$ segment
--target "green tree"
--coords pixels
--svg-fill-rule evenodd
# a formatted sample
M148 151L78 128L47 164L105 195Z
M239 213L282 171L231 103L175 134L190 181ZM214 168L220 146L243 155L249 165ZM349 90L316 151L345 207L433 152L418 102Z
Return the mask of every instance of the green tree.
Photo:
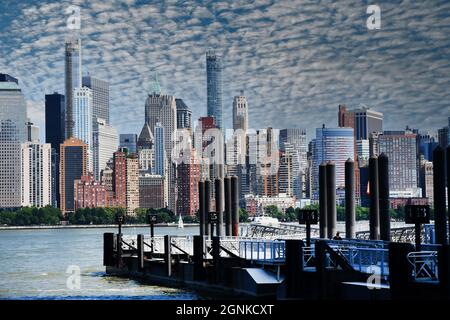
M239 208L239 221L242 222L247 222L249 218L248 212L243 208Z

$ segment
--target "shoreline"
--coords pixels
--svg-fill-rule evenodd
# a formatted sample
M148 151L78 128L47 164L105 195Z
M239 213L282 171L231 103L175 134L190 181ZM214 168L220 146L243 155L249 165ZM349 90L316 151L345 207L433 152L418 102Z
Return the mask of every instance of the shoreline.
M78 229L101 228L116 228L119 226L116 224L109 224L105 225L63 225L29 226L0 226L0 230L31 230L35 229L39 230L52 229ZM122 228L129 228L144 227L149 228L149 224L127 224L122 226ZM177 227L177 223L173 224L162 223L160 224L155 224L155 227ZM184 227L197 227L200 225L197 223L184 223Z

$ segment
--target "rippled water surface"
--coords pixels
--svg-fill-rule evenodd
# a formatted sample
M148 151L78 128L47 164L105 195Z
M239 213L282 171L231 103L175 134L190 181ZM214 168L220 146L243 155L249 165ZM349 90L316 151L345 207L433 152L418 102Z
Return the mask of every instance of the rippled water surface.
M105 275L103 264L103 232L117 232L117 229L97 228L95 229L58 229L36 230L0 230L0 299L200 299L198 295L190 291L150 285L123 278L109 277ZM197 227L179 229L172 227L155 228L155 235L161 234L182 235L198 233ZM81 273L80 289L70 289L67 285L68 278L71 274L67 273L69 266L78 266ZM149 228L123 228L123 234L149 233Z

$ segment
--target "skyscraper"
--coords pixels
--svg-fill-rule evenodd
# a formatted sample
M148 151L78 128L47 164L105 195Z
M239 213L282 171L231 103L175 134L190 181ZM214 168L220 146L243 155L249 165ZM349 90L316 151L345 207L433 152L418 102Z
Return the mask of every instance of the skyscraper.
M120 140L119 147L122 148L127 148L128 152L131 153L136 153L137 151L137 134L120 134Z
M49 94L45 95L45 129L46 143L50 143L52 148L56 150L59 155L59 148L60 144L64 142L65 138L65 114L66 110L65 105L65 99L64 95L54 92L53 94Z
M386 154L389 160L389 179L390 191L413 191L417 190L418 184L416 149L416 136L417 135L408 130L403 131L384 131L378 138L379 152Z
M189 150L189 161L186 163L182 163L177 166L178 186L177 211L180 215L195 215L199 207L198 196L198 183L200 180L200 162L198 157L194 149Z
M75 88L81 88L82 84L82 77L81 48L81 38L72 37L71 39L66 40L65 47L65 94L66 102L65 100L66 110L66 138L71 138L73 135L74 120L73 117L73 93Z
M163 176L166 176L165 167L166 169L166 164L165 141L165 130L163 126L159 123L158 122L154 128L155 136L155 174Z
M177 194L176 189L176 174L175 167L171 159L174 143L173 139L177 125L176 102L174 96L162 94L155 92L148 95L145 105L145 121L149 126L152 131L159 122L164 129L164 146L167 162L167 180L169 191L169 209L176 212L176 198ZM155 131L153 134L156 140Z
M235 96L233 100L233 129L236 130L240 129L244 131L245 132L247 132L248 128L248 105L246 97L244 96L244 92L242 89L239 96Z
M95 118L100 118L105 120L107 125L111 124L110 123L109 100L109 82L87 75L82 78L82 86L90 88L92 91L93 102L92 105L92 111L93 123L95 123Z
M100 118L96 118L96 122L94 123L93 136L93 162L94 178L99 182L101 172L106 166L108 161L113 158L113 153L117 151L118 145L118 137L116 129L108 125L105 120Z
M27 124L26 122L27 130L27 141L30 142L39 142L39 133L40 135L39 127L35 125L31 121L30 119L27 119Z
M206 54L207 87L207 115L214 117L216 125L219 129L223 129L222 116L222 60L213 50L209 50Z
M60 197L61 201L60 208L63 213L71 212L75 210L74 196L74 185L75 181L88 174L88 146L81 140L72 137L66 140L60 147Z
M126 207L128 215L134 215L137 208L139 208L139 164L138 159L136 154L131 154L126 159Z
M355 153L354 148L354 135L353 128L327 128L323 127L316 129L316 137L313 144L314 145L312 165L312 184L313 198L318 200L318 177L319 165L323 162L329 161L334 162L336 169L336 188L344 188L345 184L345 163L348 158L353 159Z
M92 132L93 128L92 121L92 105L93 101L92 90L88 88L84 87L82 88L78 88L74 90L73 105L73 116L75 121L73 133L74 137L79 139L88 145L89 170L92 171L93 167L92 154L92 146L93 148L92 140L93 136Z
M362 107L361 109L354 110L353 112L355 116L355 136L356 140L364 140L369 139L370 133L377 132L383 132L383 114L370 109L366 107Z
M50 144L42 144L38 142L27 142L22 144L21 152L22 158L22 206L30 206L43 207L52 204L52 170L51 153L52 149Z
M147 123L145 123L139 135L139 137L137 143L137 150L140 151L144 149L152 149L154 144L154 137L152 131Z
M177 129L182 129L187 128L191 129L192 127L192 110L186 105L182 99L175 99L176 103L177 119Z
M64 143L66 131L65 129L66 125L65 117L66 115L65 96L54 91L54 93L45 95L45 129L46 143L51 143L52 153L52 188L53 192L52 199L52 203L55 207L60 205L59 183L59 178L60 144Z
M307 166L307 153L306 130L299 128L292 128L288 129L284 129L280 130L279 139L280 151L291 154L292 158L292 170L293 194L298 199L304 198L306 195L306 186L304 182L306 179L305 175Z
M22 202L21 191L22 193L21 182L21 144L27 141L26 121L27 117L25 100L21 91L18 80L6 74L0 74L0 171L0 208L11 208L20 207Z

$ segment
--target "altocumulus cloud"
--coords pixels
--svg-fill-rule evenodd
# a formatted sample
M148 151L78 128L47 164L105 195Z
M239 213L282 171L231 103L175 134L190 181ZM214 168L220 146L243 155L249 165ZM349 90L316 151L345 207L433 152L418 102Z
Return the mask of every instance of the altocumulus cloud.
M385 127L402 129L407 125L433 131L446 124L446 117L450 116L450 36L450 3L446 1L419 2L415 1L377 1L382 13L381 30L370 31L366 27L368 1L345 0L334 3L327 1L243 1L121 1L18 1L4 0L0 5L0 27L8 32L0 33L0 71L10 73L19 78L28 101L30 118L43 128L43 94L55 91L64 92L64 39L66 32L66 8L73 4L81 7L84 72L111 81L111 122L122 132L137 132L144 120L144 103L154 71L158 72L163 91L181 98L193 109L195 119L206 113L205 50L213 47L224 59L223 86L225 123L230 127L232 97L244 89L250 103L250 127L306 127L310 137L314 137L314 129L322 124L336 126L337 105L343 103L352 108L365 104L385 113Z

